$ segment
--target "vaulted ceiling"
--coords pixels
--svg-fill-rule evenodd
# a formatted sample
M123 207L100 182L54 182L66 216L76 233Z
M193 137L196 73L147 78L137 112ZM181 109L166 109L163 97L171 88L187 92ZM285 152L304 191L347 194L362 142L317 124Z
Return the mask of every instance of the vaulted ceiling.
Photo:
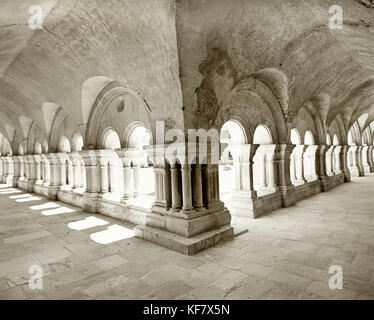
M70 115L77 125L84 125L87 121L87 109L82 108L86 101L81 89L91 77L103 77L123 82L148 102L155 118L164 119L171 117L184 118L186 125L190 124L198 106L196 91L203 83L202 66L209 68L209 58L213 49L219 48L228 57L233 73L233 83L268 68L277 69L286 76L288 89L288 112L294 115L306 102L311 101L321 110L325 108L327 123L340 113L348 125L364 113L368 113L367 124L374 120L374 10L371 0L235 0L231 1L223 0L107 0L38 0L38 4L43 8L44 22L42 30L33 30L28 27L29 7L36 4L34 0L1 0L0 15L0 132L10 139L6 124L20 133L26 131L22 127L28 118L47 134L53 117L51 113L61 107ZM340 30L329 30L328 23L331 16L328 9L333 5L340 5L344 11L344 28ZM268 78L270 82L279 80Z

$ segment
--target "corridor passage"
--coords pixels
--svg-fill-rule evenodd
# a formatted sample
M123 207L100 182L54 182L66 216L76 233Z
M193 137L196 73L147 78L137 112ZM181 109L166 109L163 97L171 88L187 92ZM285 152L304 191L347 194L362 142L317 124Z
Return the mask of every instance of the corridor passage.
M132 231L133 226L102 215L86 213L80 209L5 185L0 185L0 299L218 299L374 299L374 174L354 179L351 182L299 202L294 206L277 210L256 220L235 220L231 223L236 226L246 226L250 231L228 241L189 257L134 237ZM329 268L334 265L341 266L343 273L343 290L333 290L329 288ZM30 289L29 279L38 275L31 266L42 272L42 289Z

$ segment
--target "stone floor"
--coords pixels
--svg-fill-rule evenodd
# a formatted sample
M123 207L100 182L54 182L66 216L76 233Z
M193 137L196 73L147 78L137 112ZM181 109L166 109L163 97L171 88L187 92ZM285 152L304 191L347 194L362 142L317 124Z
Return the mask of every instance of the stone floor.
M249 232L241 235L232 240L191 257L187 257L142 240L132 237L131 226L103 216L95 216L110 223L80 231L71 229L68 224L92 216L76 208L57 202L52 203L43 197L24 196L25 192L0 185L0 299L374 299L374 175L357 179L350 183L300 202L295 207L278 210L255 221L244 222L235 220L235 224L248 226ZM328 282L331 275L327 272L332 265L342 266L344 275L344 290L329 290ZM29 285L29 268L32 264L42 266L43 274L43 290L30 290ZM126 227L117 232L113 230L111 237L124 235L126 239L108 244L95 242L102 234L97 233L115 225Z

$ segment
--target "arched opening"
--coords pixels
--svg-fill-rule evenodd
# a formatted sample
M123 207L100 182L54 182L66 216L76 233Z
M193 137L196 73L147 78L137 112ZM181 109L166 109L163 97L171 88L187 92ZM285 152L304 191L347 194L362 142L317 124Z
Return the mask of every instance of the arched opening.
M305 132L304 141L304 145L313 145L315 144L314 139L314 137L311 131L309 130Z
M305 133L304 138L304 145L307 146L304 153L303 158L304 174L304 178L309 182L316 180L317 178L315 167L316 155L317 147L315 144L314 136L312 132L308 129Z
M18 151L18 155L22 156L23 154L24 156L24 149L22 145L19 145Z
M128 136L127 143L128 148L142 149L146 146L150 146L151 135L147 129L143 126L142 125L138 125L131 129L131 130Z
M292 130L291 128L291 143L295 145L300 145L301 143L301 138L299 133L297 129L293 128Z
M338 134L334 134L333 139L333 145L336 146L340 144L339 139L337 135Z
M273 143L272 138L270 131L267 127L263 125L258 125L254 133L253 142L253 144L264 145L272 144Z
M104 133L103 135L102 142L101 144L103 149L110 150L120 149L121 147L120 139L117 133L117 132L112 129L107 129Z
M295 185L299 185L303 183L304 182L303 171L303 146L301 146L301 136L296 128L292 128L294 129L291 129L291 136L290 134L291 143L296 146L293 150L293 151L290 158L290 174L291 182Z
M79 152L83 150L83 144L84 146L83 138L81 134L77 134L74 136L73 143L73 149L75 152Z
M221 151L219 165L219 180L220 196L220 200L224 202L226 207L229 207L229 203L232 193L236 188L236 174L233 162L233 156L232 152L235 145L247 144L247 138L244 129L240 123L234 120L230 120L225 122L221 129L220 134L220 143Z
M42 145L38 142L36 142L34 148L34 154L42 154Z
M43 152L43 154L47 154L49 149L48 147L48 143L45 139L42 146Z
M352 130L353 129L349 130L348 135L348 145L354 145L354 141L352 131Z
M271 193L275 191L275 187L273 161L275 149L271 132L267 126L263 125L258 125L254 132L253 142L255 145L259 145L254 156L253 161L253 176L254 188L257 192L258 196L262 196Z
M140 122L137 121L129 125L129 126L125 132L125 145L127 146L127 150L131 150L132 154L137 158L130 162L130 167L125 169L130 173L125 175L125 177L128 181L124 181L126 192L132 195L132 199L127 202L140 207L151 208L155 200L155 174L153 169L153 165L149 158L145 148L151 144L151 134L147 128ZM130 192L128 185L132 185L132 189Z
M58 151L61 152L70 153L71 151L70 143L68 139L64 136L60 139L60 141Z
M330 146L332 143L331 138L329 134L327 134L326 137L326 145Z

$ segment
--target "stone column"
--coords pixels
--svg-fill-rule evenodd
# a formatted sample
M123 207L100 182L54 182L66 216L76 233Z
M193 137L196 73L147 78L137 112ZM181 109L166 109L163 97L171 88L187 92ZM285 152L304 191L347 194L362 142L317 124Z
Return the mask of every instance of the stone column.
M85 191L83 195L83 201L84 209L88 211L93 213L97 212L97 200L100 190L99 170L100 170L98 162L99 162L98 155L95 150L87 150L79 152L84 162L85 171L86 175L86 187Z
M202 171L201 166L199 162L199 159L197 159L197 163L193 166L193 178L194 176L193 182L194 200L193 207L197 210L204 208L203 200L202 179Z
M373 154L374 148L373 146L369 146L368 149L368 163L370 168L370 172L374 172L374 163Z
M123 186L122 190L123 194L121 200L121 202L125 203L135 197L135 177L136 179L137 196L141 195L141 189L140 191L141 186L140 175L139 176L140 171L134 172L133 163L140 168L141 163L138 158L139 152L135 149L130 148L128 149L124 149L116 150L117 155L122 163L122 182Z
M340 157L342 148L342 146L335 146L334 150L333 151L332 157L335 159L335 163L334 174L337 175L342 173Z
M341 169L344 175L344 181L346 182L350 182L351 180L350 169L349 171L348 164L348 154L349 146L345 145L341 147L340 158Z
M134 192L134 197L137 198L141 196L141 177L140 173L141 168L139 163L135 163L133 166L133 170Z
M253 160L253 166L252 170L253 172L253 176L254 188L259 191L266 188L267 184L266 177L266 151L264 147L265 146L258 146L252 160Z
M46 155L42 154L44 155L41 155L41 161L43 162L44 166L43 165L44 171L44 177L43 186L48 187L50 184L50 166L49 161Z
M304 176L304 153L307 147L308 146L302 145L296 145L296 146L293 151L295 158L294 156L296 175L296 185L300 185L305 184L306 180Z
M288 207L294 205L296 202L296 197L295 190L290 178L290 160L291 154L296 145L288 144L279 144L278 147L277 152L275 156L275 159L278 165L278 177L279 189L281 193L282 197L282 203L283 207Z
M306 150L304 154L304 167L308 167L307 173L305 177L308 182L312 182L317 180L318 178L316 168L316 157L318 150L318 145L309 145Z
M12 184L15 188L16 187L18 186L18 182L20 174L20 166L19 157L17 156L13 156L14 173L13 178Z
M24 181L25 179L25 160L24 156L20 156L18 157L19 159L19 181Z
M277 145L265 145L265 154L266 168L266 172L267 190L270 191L275 192L279 190L278 185L278 171L277 173L278 168L277 163L275 160L275 155L277 152Z
M46 155L46 156L49 163L50 173L50 182L48 186L48 198L51 200L57 200L57 196L60 184L61 179L60 178L60 174L59 159L56 153L50 153Z
M108 169L108 163L104 160L100 160L100 193L101 197L104 197L109 191L109 183L108 178L109 180Z
M330 177L334 175L332 165L332 157L335 146L327 146L327 150L325 155L326 169L326 175Z
M232 148L233 161L236 174L236 190L232 194L232 198L230 199L231 213L236 216L240 216L254 218L260 214L256 205L257 193L254 187L254 179L253 172L254 158L260 145L248 145L237 145Z
M109 162L109 176L110 186L109 190L111 194L112 197L122 197L124 192L124 178L122 172L122 162L118 157L117 153L113 153Z
M79 152L80 162L80 177L81 175L80 181L81 183L80 187L82 188L82 191L84 191L86 187L86 173L85 164L83 159L80 153Z
M13 185L14 169L14 164L13 160L11 156L7 156L6 159L7 170L6 181L7 184Z
M183 211L190 211L193 209L192 202L192 190L191 169L191 165L187 163L183 163L181 166L182 176L182 190L183 198L182 200L183 204L183 208L182 206Z
M362 162L363 170L364 174L368 174L372 171L371 170L369 163L369 155L368 157L369 150L369 146L363 146L362 149Z
M28 192L33 192L33 187L35 183L36 179L36 168L35 161L33 155L27 155L28 170L27 189Z
M181 176L180 165L175 161L174 160L170 167L171 175L171 184L172 204L172 208L177 211L179 211L182 207L182 196L181 192L182 186Z
M34 155L33 158L34 158L35 168L35 184L41 185L43 183L41 173L41 159L40 155Z
M349 172L350 170L350 175L354 177L359 177L360 175L360 171L358 165L358 160L357 156L358 152L358 146L350 146L349 151L350 163Z
M72 152L71 155L73 171L73 190L79 190L81 187L81 176L82 178L81 169L81 160L78 153L76 152Z
M1 157L1 151L0 154L0 183L3 183L3 175L4 171L3 166L3 157Z
M356 156L357 162L357 166L359 171L359 175L360 177L365 175L364 172L364 170L362 162L362 152L363 146L357 146Z

